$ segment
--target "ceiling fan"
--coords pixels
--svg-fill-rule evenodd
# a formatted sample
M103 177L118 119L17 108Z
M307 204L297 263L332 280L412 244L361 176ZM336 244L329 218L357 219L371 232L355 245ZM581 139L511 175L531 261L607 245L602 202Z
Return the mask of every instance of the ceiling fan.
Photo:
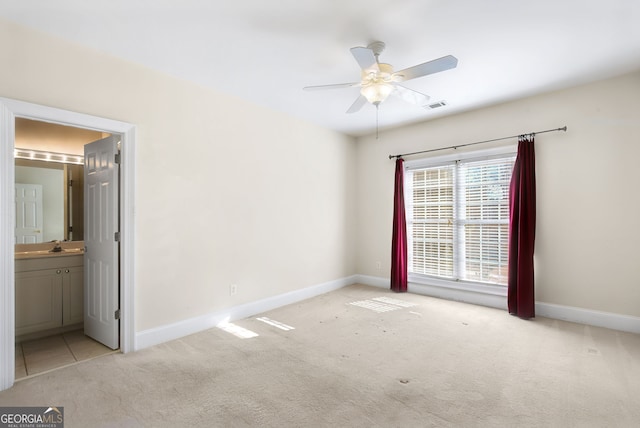
M395 95L407 102L420 106L426 105L430 97L424 94L401 85L398 83L455 68L458 61L456 57L449 55L395 72L390 64L379 63L379 56L386 46L383 42L376 41L365 47L354 47L349 49L361 68L361 78L359 82L313 86L304 87L303 90L315 90L334 89L361 86L360 95L346 112L353 113L358 111L368 102L377 107L391 95Z

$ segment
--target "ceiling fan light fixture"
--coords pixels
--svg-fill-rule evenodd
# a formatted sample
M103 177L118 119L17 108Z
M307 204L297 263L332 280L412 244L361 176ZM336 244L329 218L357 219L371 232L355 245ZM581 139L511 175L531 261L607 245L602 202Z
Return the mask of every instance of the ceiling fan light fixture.
M381 81L376 81L376 82L368 84L362 87L361 94L366 98L368 102L372 104L377 105L386 100L391 93L393 92L394 88L392 84Z
M377 63L378 70L363 70L361 86L362 86L361 93L367 100L371 104L377 105L386 100L388 96L394 91L393 80L393 69L391 65L383 63Z
M379 56L386 46L383 42L376 41L365 47L358 46L350 49L351 53L360 67L361 73L361 78L359 82L312 86L305 87L304 90L345 88L360 86L360 94L353 104L347 109L346 113L355 113L368 103L378 106L392 94L405 101L416 106L425 107L429 99L429 96L399 84L399 83L451 69L457 66L458 60L454 56L449 55L394 72L393 68L390 64L379 62Z

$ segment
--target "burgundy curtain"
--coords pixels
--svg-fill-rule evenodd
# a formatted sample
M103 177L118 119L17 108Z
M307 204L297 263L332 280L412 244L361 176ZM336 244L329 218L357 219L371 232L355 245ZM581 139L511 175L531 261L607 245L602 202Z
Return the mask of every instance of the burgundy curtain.
M397 292L407 292L407 249L406 222L404 200L404 193L403 189L404 181L403 175L404 169L402 158L397 158L396 162L395 179L394 204L392 247L391 280L391 290Z
M524 319L535 317L534 274L533 260L535 239L536 209L535 157L534 146L534 135L519 136L518 151L510 184L510 208L508 270L508 307L509 313Z

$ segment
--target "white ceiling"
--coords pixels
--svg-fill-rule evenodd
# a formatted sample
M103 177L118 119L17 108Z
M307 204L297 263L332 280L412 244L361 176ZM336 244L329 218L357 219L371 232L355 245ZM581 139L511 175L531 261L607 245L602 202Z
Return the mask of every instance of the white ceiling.
M39 0L1 0L0 17L76 42L184 79L222 91L350 135L362 135L375 131L376 111L370 104L355 114L344 113L358 96L358 87L326 91L302 91L303 86L359 81L361 71L348 49L381 39L387 45L379 60L392 64L398 70L450 54L459 58L458 68L405 82L406 87L431 95L431 101L447 100L447 107L429 111L392 97L379 106L380 129L419 121L613 76L640 69L640 0L354 0Z

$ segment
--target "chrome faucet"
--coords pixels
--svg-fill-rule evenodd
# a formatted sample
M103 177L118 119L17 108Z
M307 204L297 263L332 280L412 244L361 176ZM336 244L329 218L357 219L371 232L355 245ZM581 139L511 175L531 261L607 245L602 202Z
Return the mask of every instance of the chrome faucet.
M61 244L59 240L50 241L56 244L54 246L50 251L51 252L62 252L63 250L61 246Z

